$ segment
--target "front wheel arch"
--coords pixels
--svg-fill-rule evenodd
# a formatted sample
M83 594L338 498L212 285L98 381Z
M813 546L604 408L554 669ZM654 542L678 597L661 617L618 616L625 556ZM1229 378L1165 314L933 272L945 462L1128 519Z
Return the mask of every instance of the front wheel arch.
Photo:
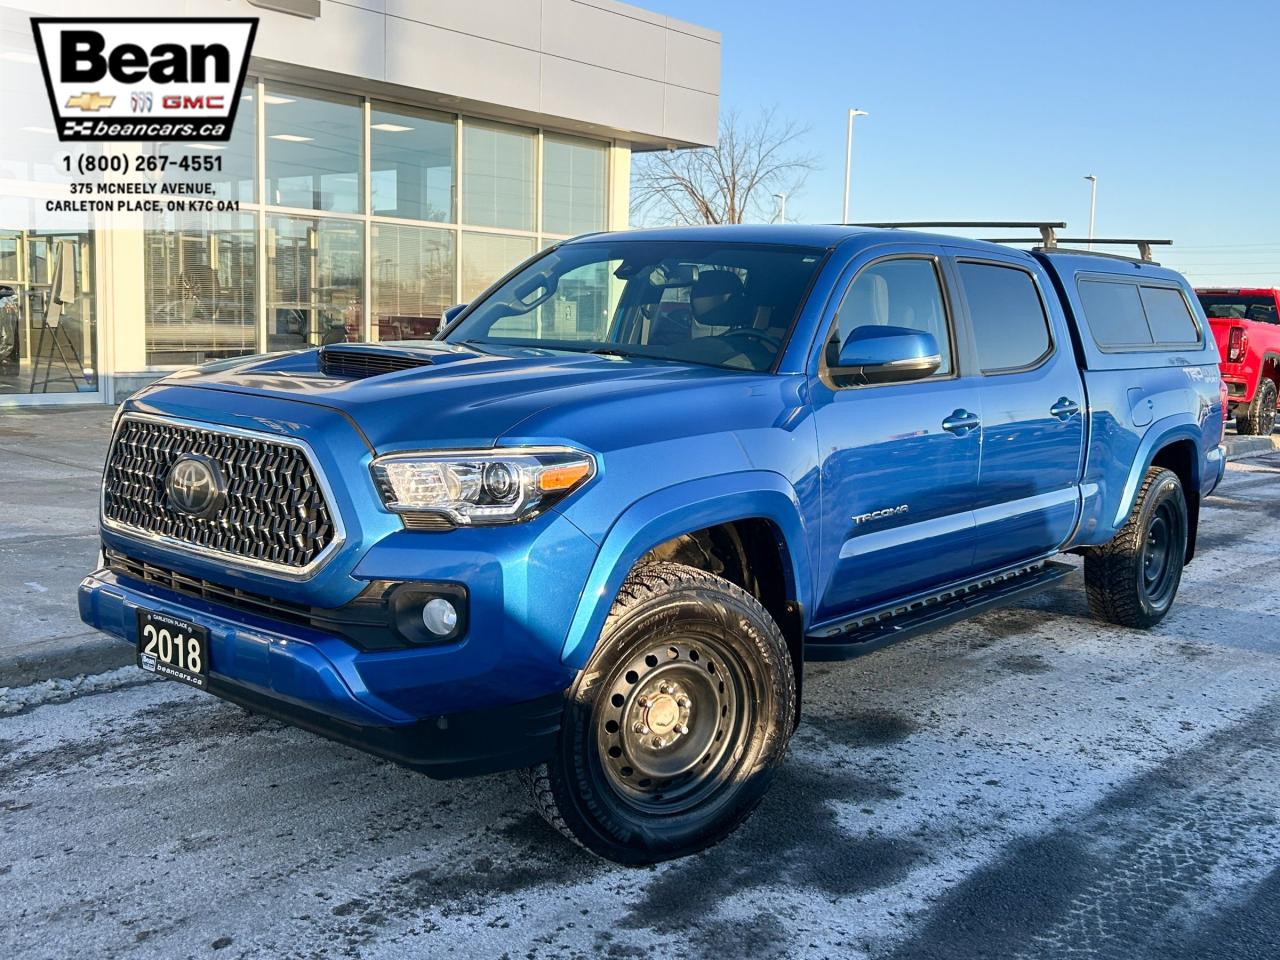
M813 577L808 548L809 539L798 494L785 477L769 471L744 471L677 484L646 496L623 511L606 535L587 579L562 649L562 660L570 669L581 670L590 659L610 609L625 579L646 554L670 540L720 525L751 519L767 521L778 532L780 548L785 550L789 597L795 604L801 634L806 612L812 608Z

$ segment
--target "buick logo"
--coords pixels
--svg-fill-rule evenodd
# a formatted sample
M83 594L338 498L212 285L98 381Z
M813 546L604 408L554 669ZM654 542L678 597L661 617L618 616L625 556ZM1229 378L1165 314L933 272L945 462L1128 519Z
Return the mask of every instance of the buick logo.
M169 505L176 510L194 517L208 517L220 507L224 499L225 485L218 465L208 458L193 454L180 457L170 470L165 485Z

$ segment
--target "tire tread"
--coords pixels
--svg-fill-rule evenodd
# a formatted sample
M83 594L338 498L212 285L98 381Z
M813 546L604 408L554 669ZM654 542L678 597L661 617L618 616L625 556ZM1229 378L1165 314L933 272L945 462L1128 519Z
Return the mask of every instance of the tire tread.
M1239 408L1236 419L1237 433L1244 435L1262 435L1272 431L1266 430L1266 424L1275 424L1277 397L1277 390L1275 382L1264 376L1259 382L1253 400L1246 406Z
M794 719L781 735L788 738L794 726L796 682L786 641L776 623L756 598L742 588L707 571L674 562L646 560L633 569L619 590L601 632L601 647L606 642L613 628L637 606L675 590L692 588L728 592L755 612L765 629L764 640L774 648L763 653L776 659L780 666L774 679L781 684L785 715ZM572 829L556 797L550 763L544 762L520 772L536 811L559 833L583 849L595 853ZM700 850L715 845L737 829L749 816L731 821L720 829L710 832L698 846Z
M1122 626L1144 628L1152 625L1143 609L1136 590L1128 584L1132 576L1135 555L1140 554L1144 547L1143 508L1152 488L1169 476L1176 478L1176 474L1166 468L1153 466L1148 469L1132 510L1124 525L1112 540L1101 546L1091 548L1085 553L1084 576L1088 606L1095 617Z

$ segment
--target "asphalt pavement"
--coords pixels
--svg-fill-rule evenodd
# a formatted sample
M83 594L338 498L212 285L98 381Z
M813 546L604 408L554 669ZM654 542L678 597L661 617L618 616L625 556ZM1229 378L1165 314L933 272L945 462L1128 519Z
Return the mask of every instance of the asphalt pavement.
M21 685L53 677L64 678L101 671L129 662L128 651L80 622L75 601L75 588L86 573L93 568L99 548L97 517L100 482L114 408L99 406L0 411L0 687Z
M0 690L0 956L11 958L114 957L613 957L1098 958L1102 960L1274 959L1280 938L1280 615L1273 588L1280 503L1280 454L1235 463L1202 516L1200 555L1188 568L1174 612L1151 633L1104 626L1089 618L1078 574L1048 594L847 663L809 665L804 719L774 790L744 828L711 852L655 868L621 870L566 844L533 813L514 774L441 784L127 667L73 680L55 679ZM62 452L45 449L66 495L67 525L92 484ZM57 545L58 525L24 509L18 536L0 528L0 548L26 537ZM0 582L0 634L15 627L10 605L26 568ZM61 583L42 621L74 629ZM47 587L79 576L51 569L31 576ZM0 498L17 489L6 454Z

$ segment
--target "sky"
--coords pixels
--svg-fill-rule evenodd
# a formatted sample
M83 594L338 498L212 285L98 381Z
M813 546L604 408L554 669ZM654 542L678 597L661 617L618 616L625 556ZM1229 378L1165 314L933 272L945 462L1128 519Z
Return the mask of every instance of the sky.
M810 128L800 149L815 153L821 166L787 202L787 220L833 223L841 217L847 111L851 106L869 112L854 127L850 220L1065 220L1069 235L1085 236L1089 225L1089 173L1098 176L1096 236L1169 238L1175 243L1155 258L1184 272L1195 285L1280 286L1280 10L1277 0L910 0L787 0L636 0L644 7L722 32L721 107L749 115L768 106Z

